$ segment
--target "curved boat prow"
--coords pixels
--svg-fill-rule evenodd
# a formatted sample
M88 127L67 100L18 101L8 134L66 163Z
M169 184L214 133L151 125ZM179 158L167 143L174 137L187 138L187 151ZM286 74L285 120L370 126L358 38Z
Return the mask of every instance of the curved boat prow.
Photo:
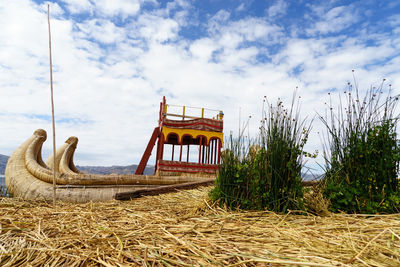
M81 172L76 168L76 167L74 163L73 158L78 142L78 138L74 136L72 136L67 139L63 145L59 147L56 151L56 158L55 162L56 166L56 171L61 173L70 174L77 174ZM54 154L53 154L47 159L46 164L51 170L53 170L54 162Z
M46 166L43 162L41 156L41 146L47 137L46 131L42 129L39 129L34 132L32 136L27 140L17 149L13 152L8 161L5 172L5 180L8 192L14 196L27 199L31 199L31 196L38 197L41 195L45 198L47 198L47 192L41 189L46 185L41 181L37 179L30 173L26 167L26 155L29 148L34 140L40 141L35 149L28 151L32 154L30 158L33 158L36 163L43 168Z

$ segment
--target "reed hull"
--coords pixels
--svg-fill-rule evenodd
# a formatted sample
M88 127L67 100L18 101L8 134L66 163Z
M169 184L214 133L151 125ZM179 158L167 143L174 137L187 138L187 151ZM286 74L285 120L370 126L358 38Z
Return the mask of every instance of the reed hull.
M51 201L53 198L53 169L56 168L56 197L58 201L79 203L93 201L105 201L115 199L117 194L132 192L136 190L150 189L162 186L180 185L186 183L194 183L214 180L209 177L175 176L155 176L133 175L98 175L81 173L75 166L73 162L73 157L78 141L77 137L71 137L57 150L55 155L51 155L45 164L41 155L42 146L47 136L45 130L39 129L16 150L13 153L9 159L6 167L5 176L6 185L9 192L15 197L20 197L27 200L40 200Z

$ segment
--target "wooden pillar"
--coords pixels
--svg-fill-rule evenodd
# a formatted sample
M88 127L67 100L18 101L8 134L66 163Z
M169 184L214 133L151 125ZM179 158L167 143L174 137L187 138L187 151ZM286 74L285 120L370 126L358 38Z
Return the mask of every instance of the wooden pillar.
M190 144L188 144L187 149L187 162L189 162L189 148Z
M202 136L200 136L199 143L199 157L198 162L200 165L201 161L201 156L202 148L201 150L202 146Z
M217 164L217 159L218 149L217 145L218 147L218 139L215 139L214 144L214 164Z
M155 166L155 172L158 168L159 159L160 160L164 159L163 158L163 153L164 137L162 131L159 135L157 145L156 161Z
M217 164L220 164L221 156L221 154L222 144L220 139L218 139L218 153Z
M213 160L214 158L214 140L216 139L212 139L211 141L210 139L210 145L211 149L210 158L211 156L210 160L210 164L214 164Z
M181 163L182 159L182 155L183 145L183 141L181 141L180 150L180 155L179 160Z
M207 164L210 164L210 142L207 147Z
M172 161L174 161L174 144L172 144Z
M160 138L161 138L160 156L160 160L163 160L164 144L164 136L162 133Z
M202 156L201 163L204 164L204 158L205 152L204 149L205 151L205 147L202 141Z

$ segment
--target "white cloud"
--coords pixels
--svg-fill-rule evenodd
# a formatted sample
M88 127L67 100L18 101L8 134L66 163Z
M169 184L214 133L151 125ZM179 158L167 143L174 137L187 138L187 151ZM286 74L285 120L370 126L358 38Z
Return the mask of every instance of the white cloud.
M223 24L227 23L230 17L230 13L228 11L224 10L219 10L216 14L209 19L208 24L208 29L211 33L215 34Z
M245 5L246 4L242 3L235 9L236 12L240 12L244 10L245 10Z
M164 18L153 15L147 14L143 14L138 20L135 24L137 24L138 30L140 32L135 32L135 34L139 34L139 36L148 40L153 40L158 42L162 42L172 40L176 40L179 28L179 24L175 20L168 18ZM136 36L131 36L134 37Z
M112 22L107 20L101 19L94 19L90 20L87 20L83 23L77 25L80 30L81 37L92 38L97 41L104 44L108 44L118 42L122 40L125 36L124 29L118 27Z
M47 13L48 8L49 6L50 16L53 17L58 17L64 14L64 10L57 4L59 3L48 2L48 1L46 2L41 4L40 7L43 11Z
M92 13L94 7L93 7L92 3L88 0L60 0L64 3L65 3L67 8L70 13L74 14L78 14L86 12Z
M392 27L396 27L400 26L400 15L392 15L394 16L390 16L388 19L389 23Z
M267 13L269 18L273 18L281 16L287 13L288 3L283 0L278 0L273 5L268 8Z
M191 44L190 49L191 52L194 58L198 58L202 61L208 62L207 61L211 60L212 54L212 53L218 49L218 47L212 39L208 38L202 38L204 39L197 40Z
M356 10L351 6L339 6L331 9L327 11L323 12L320 7L314 7L315 12L319 18L312 27L306 30L307 34L311 35L320 34L336 33L341 31L349 27L359 19Z
M94 4L97 11L102 14L106 16L114 16L119 15L125 18L129 16L133 16L137 14L139 12L140 8L140 2L137 0L97 0L92 2Z

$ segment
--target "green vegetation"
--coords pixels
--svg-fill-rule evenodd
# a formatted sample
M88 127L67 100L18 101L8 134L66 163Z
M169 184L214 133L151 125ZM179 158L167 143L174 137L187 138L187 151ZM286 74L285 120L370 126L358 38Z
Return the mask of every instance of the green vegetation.
M396 132L396 127L399 117L394 113L399 99L398 96L383 96L382 84L379 88L370 88L364 97L360 98L357 86L353 90L350 84L349 92L345 92L345 101L339 97L339 105L335 109L331 101L328 107L330 111L325 117L319 116L327 130L324 153L326 171L324 180L323 195L331 201L330 209L335 212L342 211L349 213L375 213L379 212L390 213L399 212L400 192L400 186L397 176L399 171L400 153L400 144Z
M303 209L303 190L301 176L303 164L304 147L311 127L305 124L305 120L299 120L299 102L295 103L294 96L290 109L284 108L283 104L279 99L276 106L268 105L264 111L260 129L260 135L255 142L246 142L242 132L237 139L230 138L228 145L222 156L222 164L216 182L216 186L211 193L211 199L219 201L219 205L225 205L230 208L253 209L266 209L278 212L285 212L289 209Z

